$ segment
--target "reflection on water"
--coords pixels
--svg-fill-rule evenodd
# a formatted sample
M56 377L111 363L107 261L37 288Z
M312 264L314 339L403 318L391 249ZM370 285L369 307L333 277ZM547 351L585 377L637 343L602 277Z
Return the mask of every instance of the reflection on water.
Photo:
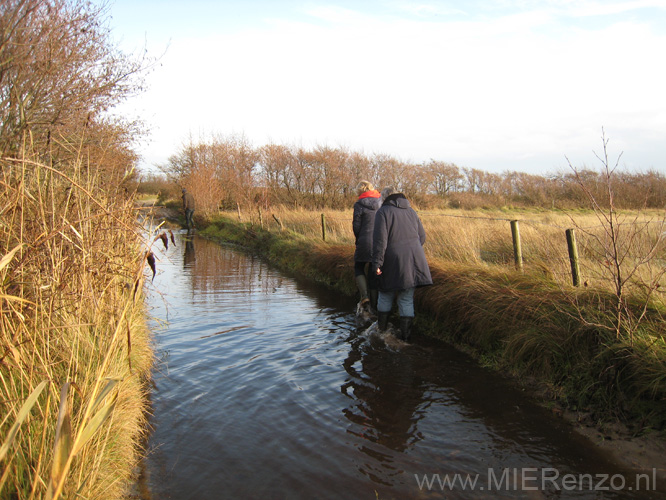
M205 499L472 498L652 498L649 494L627 489L635 483L628 473L625 491L558 491L554 483L528 491L513 483L513 474L533 467L532 477L547 468L562 474L625 474L549 413L526 403L518 392L495 375L479 368L462 354L434 340L416 336L414 344L395 352L376 340L367 339L354 328L353 299L297 281L274 270L260 260L194 236L184 240L181 234L176 246L161 254L151 300L158 352L162 359L156 368L150 453L147 463L150 488L155 499ZM418 487L425 475L438 473L441 480L448 474L479 475L474 492L460 487L442 490L435 480L432 490Z
M194 245L194 237L186 237L184 241L185 245L184 255L183 260L183 264L185 268L190 267L195 263L196 257Z

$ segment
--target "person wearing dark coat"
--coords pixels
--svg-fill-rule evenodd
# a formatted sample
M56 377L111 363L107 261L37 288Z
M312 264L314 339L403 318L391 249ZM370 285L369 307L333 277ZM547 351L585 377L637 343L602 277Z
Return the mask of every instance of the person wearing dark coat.
M353 207L353 230L355 237L354 269L356 282L360 295L361 304L370 301L371 306L376 310L378 297L377 276L373 273L368 272L372 258L372 239L376 212L380 206L380 194L369 181L363 180L356 187L358 198Z
M423 247L426 237L423 225L404 194L396 192L393 187L386 187L381 194L383 202L376 214L373 235L372 271L379 276L378 317L378 326L380 331L386 330L390 313L396 296L400 317L400 336L405 342L409 339L415 313L413 300L415 288L432 285L432 278Z

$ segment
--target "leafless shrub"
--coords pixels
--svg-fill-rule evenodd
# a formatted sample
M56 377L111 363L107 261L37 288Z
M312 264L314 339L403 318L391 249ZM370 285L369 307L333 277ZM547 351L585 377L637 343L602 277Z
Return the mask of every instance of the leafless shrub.
M598 221L598 227L582 227L572 218L573 225L594 243L585 250L600 264L604 274L609 279L615 300L613 328L618 339L625 334L631 339L653 303L653 299L660 300L657 293L666 270L663 261L665 217L645 217L642 210L631 214L621 212L617 207L616 192L619 182L617 171L622 152L612 164L609 158L607 137L602 130L603 153L595 155L601 163L601 172L597 175L591 175L589 170L580 170L569 164L578 185L588 201ZM650 191L643 193L642 207L646 207Z

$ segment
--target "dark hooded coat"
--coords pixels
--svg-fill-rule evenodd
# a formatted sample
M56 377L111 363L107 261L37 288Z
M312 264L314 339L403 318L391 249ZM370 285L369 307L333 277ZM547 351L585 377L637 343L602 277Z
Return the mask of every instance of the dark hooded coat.
M353 230L356 240L356 247L354 257L355 262L372 262L372 243L375 215L381 204L381 199L378 191L367 191L361 195L354 205L353 210Z
M421 221L403 194L397 193L388 197L376 214L374 223L372 265L373 273L379 267L381 270L379 290L383 291L392 291L423 286L432 285L432 278L423 247L426 237Z

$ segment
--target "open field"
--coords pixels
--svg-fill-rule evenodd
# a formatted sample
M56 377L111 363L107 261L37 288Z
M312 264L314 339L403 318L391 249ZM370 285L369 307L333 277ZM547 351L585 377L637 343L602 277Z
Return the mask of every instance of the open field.
M540 274L565 287L573 282L565 232L575 228L582 285L607 289L613 289L613 277L609 269L607 250L609 243L602 215L592 211L504 210L486 210L466 211L452 209L433 211L419 211L427 236L426 253L432 259L499 269L514 266L514 251L510 221L518 220L525 271ZM664 212L653 210L640 212L624 212L619 216L618 241L624 260L623 267L637 270L627 286L641 289L648 283L658 282L662 290L654 294L653 299L661 302L666 296L666 282L663 277L663 269L666 262ZM321 214L325 216L327 241L354 245L351 209L338 211L328 210L316 211L279 209L266 213L241 214L241 220L262 225L271 230L279 230L278 218L284 229L315 239L322 237ZM220 214L232 219L238 219L238 212L227 212Z

